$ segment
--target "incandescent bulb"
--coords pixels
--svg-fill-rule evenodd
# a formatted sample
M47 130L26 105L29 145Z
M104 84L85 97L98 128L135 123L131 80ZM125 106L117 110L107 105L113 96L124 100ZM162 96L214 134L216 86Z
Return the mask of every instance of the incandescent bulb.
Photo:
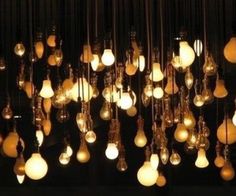
M101 119L106 120L110 120L112 116L112 108L111 108L109 103L105 101L103 104L103 105L100 111L100 115Z
M37 58L40 59L42 58L44 51L44 45L42 41L37 41L37 43L36 41L34 45L36 56L37 54Z
M50 66L56 66L57 63L56 62L54 54L50 54L52 55L49 55L47 61Z
M200 94L196 94L193 100L194 105L198 107L202 107L204 104L204 99L202 95Z
M41 146L44 140L44 133L43 132L39 127L36 131L36 136L39 146Z
M184 115L183 122L187 129L191 129L195 127L196 121L194 116L192 112L193 111L188 111L184 113Z
M152 153L150 159L151 164L154 169L157 169L159 164L159 159L158 154L154 153Z
M167 79L167 83L164 90L167 94L171 95L176 94L179 90L179 89L176 83L175 78L169 77Z
M188 139L189 133L188 135L188 131L183 123L178 123L174 133L174 139L175 137L176 141L180 142L184 142Z
M189 66L193 63L195 59L195 55L194 51L189 45L187 41L180 41L179 43L180 49L179 47L179 52L181 65L183 68L183 69Z
M113 160L117 158L119 154L119 152L116 144L114 143L109 143L108 142L107 147L105 151L105 154L108 159Z
M207 54L206 59L205 57L205 62L203 66L203 71L207 76L211 76L216 74L217 70L217 66L214 60L212 55L211 54Z
M130 108L133 104L133 101L131 97L129 92L123 92L119 101L119 102L121 109L126 110Z
M161 99L163 97L164 93L163 89L161 88L163 87L157 86L156 86L153 91L153 96L157 99Z
M3 118L4 119L8 120L12 118L13 114L13 112L10 106L10 103L7 103L6 107L4 107L1 113Z
M56 35L52 34L48 36L47 41L47 45L50 47L55 47L56 45Z
M223 157L224 156L218 155L217 155L214 161L215 166L219 168L222 168L224 166L225 160Z
M167 148L166 147L162 147L160 153L160 158L162 162L164 165L167 164L169 157L169 152Z
M16 161L13 169L15 174L21 176L25 175L25 161L23 156L22 153L16 158Z
M213 93L215 97L219 98L223 98L227 96L228 94L228 92L226 88L225 89L225 85L224 80L220 79L217 79L216 81L216 85Z
M145 67L145 57L142 55L140 55L139 58L139 71L142 72L144 71Z
M111 66L115 61L115 57L111 49L104 49L104 51L101 58L102 62L105 66Z
M173 150L171 155L170 158L170 163L173 165L179 165L181 161L181 157L180 156L177 152Z
M85 163L89 161L90 157L90 154L86 143L82 138L81 143L79 149L76 156L78 161L82 163Z
M149 79L153 81L154 82L159 82L159 81L163 80L164 76L160 68L160 64L158 63L153 63L152 67L152 71L149 76Z
M39 94L40 94L41 97L46 98L51 98L54 94L54 92L51 85L51 80L49 79L45 80L43 80L43 83L42 88Z
M70 161L70 157L67 153L63 152L62 152L59 157L59 160L60 164L65 165L67 165Z
M192 88L194 79L192 74L190 70L188 69L186 73L185 74L185 84L188 89L191 89Z
M230 38L229 42L225 45L224 50L224 56L227 60L228 61L232 63L236 63L236 37L234 36Z
M71 148L70 144L67 144L65 149L65 153L70 157L71 157L73 153L73 149Z
M70 116L70 115L68 111L65 106L59 109L58 110L56 114L56 118L58 122L63 123L69 120Z
M209 164L209 163L206 157L206 151L202 148L201 147L198 151L198 155L196 160L195 162L195 166L199 168L204 168L208 166Z
M118 171L123 172L127 170L128 166L124 157L119 157L118 160L116 167L117 167Z
M34 87L35 89L33 82L27 81L24 82L24 87L23 88L26 93L26 94L28 98L32 98L32 96L34 93Z
M26 175L16 175L18 183L21 184L24 182L25 176Z
M22 57L24 55L25 51L25 45L24 47L23 43L17 43L14 48L14 51L17 56Z
M138 130L134 139L134 142L137 147L144 147L146 145L147 141L147 139L144 131L142 130Z
M164 175L160 172L160 173L157 179L156 184L157 186L162 187L166 185L166 179Z
M126 111L127 115L131 117L134 117L137 113L137 109L134 105L132 106L128 109Z
M44 119L42 123L44 133L47 137L50 133L52 128L52 124L50 119L47 117L48 118Z
M84 113L77 113L76 117L76 121L77 125L81 132L85 132L86 130L87 115Z
M6 63L3 57L0 57L0 71L2 71L6 69Z
M91 46L88 44L84 44L83 47L83 52L80 57L80 60L84 63L88 63L92 62L93 58L92 49L91 51Z
M200 39L196 39L194 42L194 50L197 56L199 57L201 54L203 49L203 45L201 40Z
M89 143L94 143L96 140L96 133L92 130L88 131L87 131L85 135L85 140Z
M232 144L236 142L236 126L233 125L235 124L233 124L231 119L229 118L227 118L227 135L226 132L226 119L223 120L222 124L218 127L217 132L217 137L220 142L224 144L226 144L227 141L228 144Z
M230 161L228 160L226 160L223 167L222 168L220 172L220 174L223 180L228 181L232 180L235 176L235 171Z

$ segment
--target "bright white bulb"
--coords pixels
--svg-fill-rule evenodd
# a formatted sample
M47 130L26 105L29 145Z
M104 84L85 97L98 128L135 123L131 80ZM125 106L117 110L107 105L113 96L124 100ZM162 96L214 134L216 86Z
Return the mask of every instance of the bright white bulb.
M73 152L73 150L70 145L67 145L66 148L66 153L70 158L72 156Z
M140 72L143 72L145 68L145 57L142 55L140 55L139 58L139 68Z
M63 153L60 154L59 159L60 164L65 165L67 165L70 161L70 156L68 156L68 154L63 152Z
M25 176L26 175L16 175L18 183L21 184L24 182Z
M40 129L38 130L36 130L36 137L39 144L39 146L41 146L44 140L44 135L42 130Z
M111 49L104 49L103 55L102 55L101 59L103 64L107 66L111 66L115 61L115 57L114 54L113 54Z
M154 88L153 94L156 99L161 99L163 97L164 93L163 89L161 88L163 87L158 87L158 86Z
M159 164L159 159L158 154L154 153L156 154L153 154L151 155L150 160L151 164L154 169L157 169Z
M117 158L119 153L118 149L115 143L109 143L108 142L107 147L105 151L105 154L107 158L113 160Z
M124 92L123 94L122 92L121 98L119 102L121 109L127 110L128 109L133 105L133 101L129 93L128 92Z
M204 149L200 148L198 151L198 155L196 160L195 162L195 166L199 168L204 168L208 166L209 164L209 163L206 157L206 151Z
M235 127L236 125L236 110L233 116L232 121Z

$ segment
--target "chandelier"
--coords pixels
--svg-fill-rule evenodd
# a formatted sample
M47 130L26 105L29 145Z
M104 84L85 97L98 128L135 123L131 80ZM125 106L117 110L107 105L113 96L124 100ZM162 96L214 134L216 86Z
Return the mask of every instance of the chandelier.
M226 39L219 29L215 29L219 43L210 43L209 16L206 9L209 4L208 0L190 1L158 1L146 0L130 1L126 3L122 1L109 1L87 0L79 5L74 1L75 9L70 9L60 2L56 3L51 2L45 17L41 14L40 1L27 0L28 22L28 30L23 30L22 12L20 8L23 4L19 1L17 10L18 22L15 26L17 30L17 38L9 55L1 51L12 45L6 38L1 28L1 35L0 72L6 76L6 99L1 114L5 122L13 124L5 133L1 133L0 143L4 156L16 159L13 169L19 183L23 183L25 176L33 180L41 180L49 171L47 161L40 152L44 142L54 131L53 117L63 128L70 118L76 123L79 137L79 149L72 148L70 134L66 130L62 140L63 148L58 158L61 165L68 165L72 156L76 156L79 163L86 164L91 158L90 150L97 137L94 122L95 117L108 122L106 148L103 155L116 163L116 169L121 172L126 172L129 168L126 154L127 148L124 143L122 118L136 118L136 133L131 141L135 147L143 149L140 156L144 158L143 164L138 168L136 178L142 186L165 186L168 181L165 175L164 169L168 163L174 167L183 162L183 156L190 154L195 157L195 166L200 169L208 168L209 162L207 155L210 145L215 145L215 155L214 164L219 170L221 178L226 181L232 180L235 176L235 171L230 158L231 147L236 141L236 112L231 116L229 106L231 92L227 90L227 66L234 66L236 62L236 27L232 27L233 33ZM17 91L24 92L31 111L34 144L30 147L31 155L26 161L24 153L28 147L21 132L16 128L22 116L19 111L21 106L12 107L13 98L9 92L12 87L9 83L14 79L16 83ZM213 130L208 127L207 108L216 105L216 113L211 112L211 121L216 121L217 130ZM12 76L11 68L8 62L13 55L18 65L16 75ZM103 102L97 117L93 112L92 103ZM226 28L219 14L215 22L217 26ZM225 7L216 2L214 4L215 12L221 12ZM73 29L79 34L70 41L70 36ZM71 105L75 106L77 111L75 115L68 109ZM7 21L4 16L1 20L2 24ZM236 4L232 0L232 8L236 8ZM220 111L224 113L224 117L220 119ZM180 153L180 146L186 154ZM195 31L194 24L199 31ZM1 4L6 7L6 2ZM232 16L236 14L234 9Z

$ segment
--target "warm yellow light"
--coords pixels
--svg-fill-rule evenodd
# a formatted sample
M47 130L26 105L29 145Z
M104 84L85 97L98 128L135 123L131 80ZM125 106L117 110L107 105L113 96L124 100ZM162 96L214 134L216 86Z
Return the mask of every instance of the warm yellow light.
M142 129L138 130L134 139L134 142L137 147L141 147L141 148L145 146L147 142L147 140L144 130L140 130Z
M151 163L149 162L151 161L145 161L140 169L138 170L137 175L138 180L142 185L147 186L151 186L155 184L158 177L158 171L152 167Z
M15 174L20 176L25 175L25 162L24 158L22 154L19 154L21 155L17 157L14 167L14 169L13 169Z
M105 154L108 159L113 160L117 158L119 154L119 151L116 144L114 143L109 143L108 142L107 147L105 151Z
M227 96L228 94L228 92L226 88L225 87L224 80L220 79L217 79L216 81L216 85L213 93L215 97L219 98L223 98Z
M134 105L132 106L128 109L126 111L127 115L131 117L134 117L137 113L137 109Z
M196 160L195 162L195 166L199 168L204 168L208 166L209 164L209 163L206 157L206 153L204 149L202 148L201 147L198 151L198 155Z
M44 119L42 123L44 134L47 136L50 134L52 126L51 120L47 118L48 119Z
M104 101L106 102L104 102L99 114L100 114L101 119L106 120L110 120L112 116L112 111L110 106L108 102Z
M46 98L51 98L54 94L54 92L51 85L51 80L47 79L48 80L43 80L43 83L42 88L39 94L40 94L41 97Z
M180 47L179 50L180 57L181 67L185 68L189 66L193 63L195 59L195 55L194 51L189 45L187 41L180 41L179 44Z
M116 167L118 170L118 171L123 172L127 170L128 166L124 157L119 157Z
M70 157L71 157L73 153L73 149L71 148L70 144L67 144L66 146L65 153Z
M162 162L164 165L167 164L169 157L169 152L167 148L166 147L162 147L160 153L160 158Z
M203 66L203 71L207 76L211 76L216 74L217 70L217 66L214 60L212 55L211 54L207 54L206 59L205 57L205 62Z
M84 44L83 47L83 52L80 57L80 61L85 62L83 63L88 63L92 62L93 58L94 58L92 53L91 46L88 44Z
M25 52L25 48L23 44L24 43L17 43L14 48L14 51L16 55L22 57L23 56Z
M138 66L135 65L135 63L129 63L127 60L125 66L126 66L125 69L126 74L130 76L136 75L135 74L138 69Z
M34 45L35 49L35 52L37 56L38 59L41 59L43 55L44 51L44 45L42 41L37 41L37 43L36 41Z
M232 123L233 121L234 126L236 126L236 109L232 118Z
M179 165L181 161L181 157L180 156L177 152L173 150L171 155L170 158L170 163L173 165Z
M161 88L163 87L157 86L156 86L153 91L153 96L157 99L161 99L163 97L164 93L163 89Z
M147 84L144 89L144 92L147 97L151 97L153 94L153 88L152 84Z
M70 161L70 157L67 153L63 152L62 152L59 157L59 160L60 164L65 165L67 165Z
M25 172L28 177L33 180L37 180L41 179L46 175L48 170L48 166L46 162L42 157L40 153L33 153L30 158L26 161L25 168Z
M7 103L6 107L4 107L1 113L3 118L4 119L8 120L12 118L13 114L13 112L11 108L10 103Z
M51 109L52 103L50 98L44 98L43 101L43 107L46 114L50 113Z
M29 81L25 81L24 83L24 87L23 88L26 93L26 94L28 98L32 98L32 96L34 93L34 84L33 83Z
M86 130L87 115L88 114L82 113L77 113L76 117L76 121L77 125L81 132L85 132Z
M87 145L85 141L81 141L81 143L78 151L76 156L78 161L82 163L85 163L89 161L90 159L90 155Z
M217 155L214 161L215 166L219 168L222 168L224 166L225 160L221 155Z
M104 88L104 91L103 89L102 94L106 101L109 102L113 103L118 101L119 97L119 93L118 93L116 85L111 85L109 86Z
M236 37L234 36L230 38L229 42L225 45L224 50L224 55L227 60L232 63L236 63Z
M54 35L52 34L48 36L47 41L47 45L50 47L55 47L56 45L56 35Z
M91 66L93 70L93 71L97 71L99 64L100 60L98 54L93 54L93 60L91 62Z
M15 131L11 131L4 140L3 142L2 149L3 147L3 152L9 157L16 158L18 153L17 154L17 150L16 148L19 140L19 136L17 132ZM24 141L21 139L20 138L21 144L23 147L24 149Z
M188 89L191 89L193 84L194 79L193 76L193 75L190 70L187 70L186 74L185 72L185 84Z
M50 54L52 55L49 55L47 61L50 66L56 66L57 65L54 54Z
M170 77L167 78L167 83L164 90L167 94L171 95L176 94L179 90L179 89L174 78Z
M175 137L176 141L181 142L185 142L188 138L188 131L183 123L178 123L174 133L174 139Z
M194 50L197 56L199 57L201 54L203 49L203 45L201 40L200 39L196 39L194 42Z
M160 172L160 173L157 179L156 184L157 186L162 187L166 185L166 179L164 175Z
M159 163L159 159L158 154L154 153L152 153L150 158L150 162L153 168L156 169L158 168Z
M144 71L145 67L145 57L142 55L140 55L139 58L139 71L142 72Z
M194 116L192 112L193 111L188 111L184 113L184 115L183 122L186 127L186 128L191 129L195 127L196 123L195 117Z
M111 66L115 61L115 57L111 49L104 49L104 51L101 58L102 62L105 66Z
M133 104L133 101L131 97L129 92L123 92L119 101L119 106L120 104L121 109L126 110L130 108Z
M59 49L61 48L57 49L53 52L55 53L53 54L56 65L59 66L62 64L63 58L63 53L61 49Z
M202 107L204 104L204 100L202 95L200 94L196 94L193 100L194 105L198 107Z
M227 134L228 144L232 144L236 142L236 126L233 125L235 124L233 124L231 119L229 118L227 118ZM217 132L217 137L220 142L224 144L226 144L226 120L224 119L221 125L218 127Z
M223 167L222 168L220 172L220 174L223 180L228 181L232 180L235 176L235 171L230 161L228 160L226 160Z
M36 137L39 144L39 146L41 146L44 140L44 134L42 130L41 129L37 129L36 132Z
M158 63L153 63L152 66L152 71L149 76L149 79L155 82L159 82L159 81L163 80L164 76L160 68L160 64Z
M89 143L94 143L96 140L96 133L92 130L88 131L87 131L85 135L85 140Z

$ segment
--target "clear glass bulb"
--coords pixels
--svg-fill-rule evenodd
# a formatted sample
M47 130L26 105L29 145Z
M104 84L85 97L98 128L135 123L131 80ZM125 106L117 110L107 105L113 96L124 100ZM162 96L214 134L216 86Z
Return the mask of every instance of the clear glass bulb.
M170 157L170 161L172 165L179 165L181 161L181 157L180 156L176 151L172 150L172 153Z
M90 159L90 153L87 146L86 142L82 139L81 142L79 149L76 156L78 161L82 163L85 163L89 161Z
M23 56L25 52L25 48L24 44L20 42L21 43L17 43L14 48L14 51L17 56L22 57Z
M183 123L178 123L174 133L174 139L175 137L176 141L181 142L185 142L187 139L189 134L187 129Z
M131 97L129 92L123 92L119 101L119 102L121 109L126 110L130 108L133 104L133 101Z
M127 170L128 168L128 167L127 163L124 157L119 157L118 160L116 167L117 167L118 171L123 172Z
M145 68L145 57L142 55L140 55L139 58L139 68L140 72L143 72Z
M89 143L94 143L96 140L96 133L92 130L88 131L87 131L85 135L85 140Z
M202 107L204 104L204 100L202 95L200 94L196 94L193 100L194 105L198 107Z
M185 84L188 89L191 89L193 85L194 79L193 75L190 70L189 68L185 74Z
M153 81L154 82L158 82L162 80L163 80L164 76L161 70L160 65L159 63L153 63L152 66L152 71L149 76L149 79Z
M164 165L167 164L169 157L169 152L167 148L166 147L162 147L160 153L160 158L162 162Z
M217 65L214 60L212 55L211 54L207 54L206 59L205 57L205 62L203 66L203 71L207 76L211 76L216 74L217 72Z
M59 66L60 66L63 60L63 53L61 49L57 49L54 51L54 55L55 61L58 67Z
M78 127L81 132L86 132L87 130L87 123L86 125L88 118L87 120L87 115L84 113L77 113L76 118L76 122Z
M71 144L67 144L65 150L65 152L70 158L73 154L73 150L70 145Z
M203 49L203 45L201 40L200 39L196 39L194 42L194 50L197 56L199 57L201 54Z

